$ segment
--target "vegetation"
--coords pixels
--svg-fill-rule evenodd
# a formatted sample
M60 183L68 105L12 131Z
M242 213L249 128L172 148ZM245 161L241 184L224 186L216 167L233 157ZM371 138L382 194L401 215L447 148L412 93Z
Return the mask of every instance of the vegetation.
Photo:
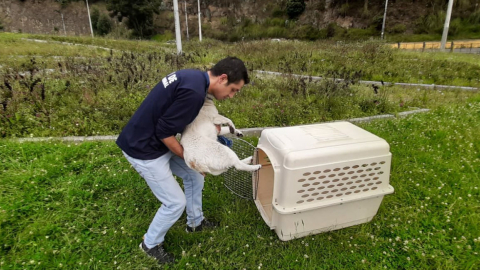
M0 137L8 137L118 134L149 91L163 76L177 69L188 68L205 69L226 55L235 55L245 60L252 75L252 82L235 100L219 102L219 110L230 117L240 128L264 126L278 126L325 121L404 111L413 108L434 108L446 103L456 103L478 94L474 92L409 89L393 86L374 87L359 83L359 80L370 80L470 86L480 87L480 62L477 56L404 52L388 48L381 43L373 42L333 45L329 43L273 42L247 42L235 44L222 44L215 41L185 43L185 55L177 56L173 47L156 42L122 41L103 39L68 38L35 36L57 41L82 42L89 45L108 46L118 51L58 44L32 43L11 34L3 34L0 40L1 63L3 67L0 71ZM314 81L310 78L255 76L253 70L265 70L324 77L328 79Z
M175 224L166 236L166 249L177 257L177 261L166 269L337 269L479 269L480 238L479 191L480 142L477 138L480 131L480 99L477 95L458 105L442 106L429 113L419 114L402 119L380 120L360 126L385 139L390 145L393 156L390 183L395 189L395 193L385 197L375 218L369 223L289 241L281 242L262 220L252 201L241 199L230 193L222 184L222 177L207 176L204 194L204 211L207 217L220 222L220 227L214 231L191 234L185 233L185 215ZM114 269L157 268L156 263L142 254L137 246L159 204L142 179L129 165L113 142L95 142L76 144L56 142L36 143L22 143L0 140L0 243L0 268L5 269Z
M158 10L160 5L162 1L160 0L151 1L143 0L139 1L117 0L108 0L107 3L108 3L107 8L120 22L125 18L128 19L126 23L129 28L133 30L133 34L138 37L148 37L154 34L154 30L153 19L154 14L158 14Z

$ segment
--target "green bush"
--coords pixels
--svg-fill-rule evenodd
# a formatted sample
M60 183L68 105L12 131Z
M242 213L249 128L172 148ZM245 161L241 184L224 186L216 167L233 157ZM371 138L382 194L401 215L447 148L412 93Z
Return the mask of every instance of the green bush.
M306 7L304 0L288 0L287 2L286 9L287 15L288 15L290 19L295 19L299 17L304 11Z
M101 15L96 25L96 30L99 35L105 35L111 32L112 28L112 23L109 17L105 14L101 14Z
M405 32L406 30L406 26L403 24L397 24L394 26L390 29L389 28L387 32L394 34L401 34Z

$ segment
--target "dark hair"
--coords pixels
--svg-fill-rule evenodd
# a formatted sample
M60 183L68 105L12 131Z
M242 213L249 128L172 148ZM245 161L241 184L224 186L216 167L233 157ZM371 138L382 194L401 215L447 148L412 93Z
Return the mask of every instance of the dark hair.
M242 80L243 80L245 84L248 84L250 80L249 79L247 70L242 60L236 57L228 57L221 60L215 65L210 69L211 74L215 76L219 76L225 73L228 77L228 84L233 83L237 83Z

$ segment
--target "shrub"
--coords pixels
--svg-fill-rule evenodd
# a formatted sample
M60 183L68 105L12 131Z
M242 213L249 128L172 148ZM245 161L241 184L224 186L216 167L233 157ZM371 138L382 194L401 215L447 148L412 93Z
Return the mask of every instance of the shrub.
M304 1L305 0L289 0L287 1L286 10L287 14L291 20L299 17L303 12L305 9L306 5Z
M108 34L112 29L112 23L110 19L106 14L102 14L98 20L98 21L96 25L96 30L98 34L103 36L104 35Z
M388 30L389 33L396 34L401 34L405 32L406 30L406 26L403 24L396 24L396 25L392 27L392 28Z

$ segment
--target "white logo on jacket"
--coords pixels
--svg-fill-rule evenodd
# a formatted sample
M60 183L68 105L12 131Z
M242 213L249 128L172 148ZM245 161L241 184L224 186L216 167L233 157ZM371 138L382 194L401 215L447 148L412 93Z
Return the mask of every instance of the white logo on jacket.
M229 127L222 127L221 131L219 135L230 133L234 134L240 137L244 135L238 130L237 130L231 120L219 114L212 99L206 98L205 102L198 115L191 124L186 127L182 134L180 142L184 149L184 158L187 165L192 169L202 173L209 173L213 175L218 175L226 171L231 167L235 167L237 170L250 171L255 171L260 169L262 165L250 165L252 161L252 157L240 160L233 150L217 141L217 129L215 125L220 125L225 124Z

